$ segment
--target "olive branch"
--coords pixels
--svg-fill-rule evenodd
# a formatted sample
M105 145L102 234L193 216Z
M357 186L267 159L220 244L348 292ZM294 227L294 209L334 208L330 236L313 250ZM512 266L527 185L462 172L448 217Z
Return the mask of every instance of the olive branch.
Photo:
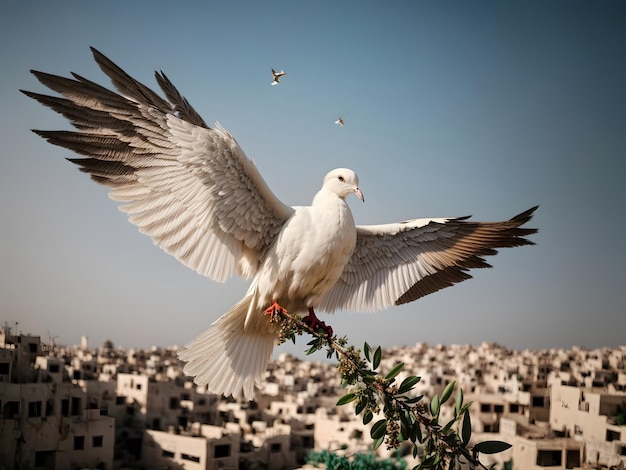
M398 363L384 376L378 371L382 358L382 350L380 346L374 349L366 341L362 351L349 344L346 337L338 337L320 327L313 329L299 317L278 309L270 321L279 323L279 345L289 340L295 343L295 337L307 333L314 337L308 344L307 355L325 348L328 358L336 357L343 387L349 391L337 401L337 406L354 403L355 414L361 418L364 425L368 425L377 417L370 430L374 450L386 443L387 450L396 449L404 442L410 441L414 458L420 457L421 462L413 470L453 470L461 468L462 463L468 464L470 469L490 469L479 461L480 454L494 454L508 449L512 445L501 441L485 441L469 446L471 435L471 420L469 410L472 402L465 403L461 387L456 390L453 418L444 424L440 422L441 406L451 398L456 385L455 381L449 382L440 395L435 394L427 405L423 400L424 395L410 394L421 379L417 376L408 376L398 384L396 379L404 367L404 363Z

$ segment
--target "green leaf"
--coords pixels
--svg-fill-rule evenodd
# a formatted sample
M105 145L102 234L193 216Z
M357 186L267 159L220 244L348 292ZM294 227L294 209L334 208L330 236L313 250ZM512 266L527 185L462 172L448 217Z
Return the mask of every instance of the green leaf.
M418 442L423 443L424 439L422 435L421 426L420 427L419 423L415 423L414 429L415 431Z
M447 385L442 393L440 401L441 404L445 403L450 397L454 388L455 384L454 380Z
M492 441L484 441L477 444L473 447L473 450L485 454L493 454L501 452L511 448L511 444L501 441L490 440Z
M439 415L440 407L440 402L439 397L438 395L434 395L430 404L430 410L433 417L434 418L438 416Z
M422 400L423 396L424 395L419 395L419 396L412 398L406 400L405 403L410 404L414 404Z
M474 458L470 452L466 447L462 446L463 447L459 447L459 450L462 455L470 461L474 459Z
M463 404L463 392L461 387L459 387L457 391L456 401L455 405L455 409L457 413L457 416L460 415L460 411Z
M380 364L380 362L382 358L382 350L380 346L379 345L374 354L373 361L373 368L374 370L377 369Z
M421 465L422 465L426 468L432 467L432 466L435 462L437 456L435 455L431 455L424 460L423 460Z
M368 361L371 361L370 355L371 349L368 343L366 341L364 344L364 352L365 356Z
M470 414L467 410L463 415L462 434L462 441L464 445L468 444L471 437L471 421Z
M412 428L414 425L414 420L409 411L404 410L400 412L400 419L403 424L408 428Z
M386 435L386 430L387 420L385 419L381 419L374 424L371 429L370 434L372 438L373 439L377 439Z
M363 418L363 424L366 425L373 419L373 413L369 410L367 410L364 415Z
M442 430L442 432L446 433L450 430L452 426L456 421L456 419L452 419L446 424Z
M368 397L365 397L363 398L357 402L355 409L355 414L357 415L361 414L361 413L365 408L368 405L369 401L367 398Z
M402 362L393 367L392 369L387 375L384 380L390 380L397 376L400 372L404 366L404 362Z
M411 390L415 384L416 384L420 381L420 377L415 376L411 376L406 378L402 381L402 382L398 390L399 395L400 394L405 393Z
M384 434L382 437L373 440L373 449L376 450L384 441Z
M348 393L340 398L335 406L339 406L344 405L353 401L357 398L355 393Z

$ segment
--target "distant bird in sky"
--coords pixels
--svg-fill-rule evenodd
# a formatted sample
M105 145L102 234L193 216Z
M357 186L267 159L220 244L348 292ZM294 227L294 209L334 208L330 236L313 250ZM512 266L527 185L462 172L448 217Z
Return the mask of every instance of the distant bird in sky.
M273 86L279 84L280 80L280 78L287 74L285 73L282 69L280 72L276 72L275 69L272 68L273 82L270 84Z
M24 91L29 96L69 119L76 131L33 131L53 144L65 147L87 158L70 159L97 182L109 187L111 198L121 202L121 210L162 249L202 275L223 283L236 274L252 281L245 295L209 328L179 351L179 358L186 363L184 372L213 393L253 399L255 385L260 383L276 341L278 325L267 316L285 308L290 314L306 314L305 320L313 327L316 323L315 308L329 312L340 310L373 311L403 304L470 278L469 269L490 267L483 257L496 254L499 248L534 244L526 236L536 233L536 229L521 227L531 219L536 206L504 222L474 222L465 217L424 218L382 225L356 225L345 199L352 194L364 201L356 172L341 167L328 172L310 206L288 206L279 200L232 136L218 124L211 129L161 71L155 77L166 99L134 79L92 47L95 60L120 93L113 92L77 74L69 78L33 71L40 82L64 97L57 97ZM307 176L294 169L293 178L300 181Z
M337 124L341 126L344 126L345 123L343 118L341 117L339 117L338 120L335 121L335 124Z

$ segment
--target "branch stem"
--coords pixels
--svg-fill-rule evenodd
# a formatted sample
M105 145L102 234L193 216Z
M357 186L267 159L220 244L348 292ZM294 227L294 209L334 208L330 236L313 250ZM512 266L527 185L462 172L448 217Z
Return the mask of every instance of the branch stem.
M287 328L291 337L294 333L294 328L299 336L302 332L308 333L329 348L329 352L333 351L342 359L340 363L347 360L350 364L350 369L366 383L371 383L384 398L384 403L391 403L395 410L402 410L412 415L415 419L417 425L423 427L430 436L434 436L437 442L447 447L457 458L462 457L467 460L471 468L480 468L488 470L478 459L477 453L462 452L461 449L465 447L460 441L453 444L446 441L447 435L442 426L438 424L438 420L427 417L428 408L420 403L409 404L402 400L398 400L399 395L396 387L391 386L392 381L384 379L378 373L372 382L371 376L366 378L362 371L363 365L358 362L356 358L340 345L335 335L331 336L320 328L314 329L299 317L292 315L282 309L276 311L275 316L278 316L282 326ZM394 419L399 420L397 411ZM358 356L360 360L360 351L356 351ZM342 373L342 379L346 379L345 374ZM321 350L321 345L316 348ZM464 412L469 413L469 409Z

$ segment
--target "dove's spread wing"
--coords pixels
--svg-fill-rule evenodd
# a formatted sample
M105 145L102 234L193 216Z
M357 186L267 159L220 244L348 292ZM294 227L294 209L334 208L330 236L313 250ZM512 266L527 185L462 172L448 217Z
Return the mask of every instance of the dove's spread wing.
M399 223L373 226L357 226L357 240L356 247L338 282L323 298L319 307L326 311L345 310L370 311L410 302L441 289L470 278L469 269L491 267L482 257L496 254L499 248L534 244L524 236L536 233L535 229L520 228L533 216L534 207L505 222L474 222L461 218L419 219Z
M97 62L121 94L115 93L76 74L71 79L32 71L44 85L64 96L54 97L28 92L24 93L68 118L77 131L34 131L54 144L65 147L87 157L71 160L98 182L109 187L111 198L124 203L121 208L142 232L152 237L156 244L199 273L219 281L225 281L238 270L245 278L253 275L264 254L294 210L278 200L264 181L254 164L244 153L232 136L220 126L209 128L163 73L157 73L156 78L167 100L135 80L96 50L92 49Z

